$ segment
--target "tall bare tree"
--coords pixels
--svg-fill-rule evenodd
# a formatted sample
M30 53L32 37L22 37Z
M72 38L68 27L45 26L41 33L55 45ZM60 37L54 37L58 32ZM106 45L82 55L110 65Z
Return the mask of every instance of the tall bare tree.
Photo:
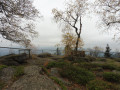
M30 40L31 36L33 37L37 35L37 33L38 32L34 31L34 26L31 22L30 24L29 22L34 19L33 18L37 17L39 13L37 9L32 5L32 1L30 0L0 0L0 33L2 36L2 37L6 39L14 42L19 43L26 45L26 43L28 44L32 41Z
M108 30L114 29L115 31L113 32L117 32L115 34L115 36L119 36L120 32L120 0L96 0L95 3L97 12L101 17L103 23L101 24L107 26L107 30L110 29ZM120 39L120 37L117 38Z
M102 54L103 50L101 47L96 46L92 49L94 50L93 54L94 53L93 55L96 57L98 57L101 52Z
M83 18L86 13L87 8L88 9L87 5L88 7L87 0L73 0L75 1L71 0L71 1L68 1L67 5L66 3L66 7L64 11L56 10L58 9L53 9L52 12L54 16L54 18L56 22L57 23L58 23L62 26L63 30L66 30L67 27L67 29L71 29L75 30L77 37L76 45L75 49L77 52L78 48L79 42L81 34L82 28L82 16Z

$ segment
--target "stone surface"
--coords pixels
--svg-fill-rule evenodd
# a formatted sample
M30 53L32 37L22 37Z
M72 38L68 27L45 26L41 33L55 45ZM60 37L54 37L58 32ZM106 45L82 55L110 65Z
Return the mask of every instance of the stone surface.
M9 89L5 89L8 90L61 90L52 80L45 75L40 75L41 68L37 66L34 65L32 66L25 67L25 75L15 82L13 84Z
M11 67L6 68L2 69L1 73L0 78L2 81L7 82L12 79L14 75L15 69Z
M53 76L58 76L59 74L58 69L56 68L51 68L51 70L50 74Z
M0 63L5 64L3 65L13 66L13 65L17 66L27 62L28 56L27 58L27 54L14 55L13 53L13 55L9 55L5 56L2 58L1 57Z

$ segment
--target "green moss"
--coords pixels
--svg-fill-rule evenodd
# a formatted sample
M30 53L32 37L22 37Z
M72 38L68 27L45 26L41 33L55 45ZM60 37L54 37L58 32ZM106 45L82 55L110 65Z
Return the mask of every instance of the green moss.
M111 82L113 82L120 83L120 74L115 73L111 72L104 72L103 74L103 78L108 81Z
M105 58L97 58L97 62L98 61L106 62L108 60Z
M50 68L57 67L61 68L67 65L68 65L68 63L63 61L59 61L61 62L52 62L48 63L47 68Z
M14 77L16 80L16 78L21 76L24 75L24 67L22 66L18 66L14 67L15 69Z
M59 85L61 86L62 90L67 90L67 88L65 87L63 82L56 77L52 76L50 76L50 74L47 69L48 68L42 67L42 69L47 75L49 77L53 80Z
M0 81L0 90L2 90L2 88L6 85L4 83Z
M69 79L70 80L82 85L86 85L89 81L93 80L95 77L93 73L85 69L78 67L70 65L69 65L65 67L63 67L63 68L60 72L61 76Z
M50 76L50 74L47 69L47 67L46 69L43 65L42 68L43 72L44 72L48 75L46 76Z
M94 81L90 81L87 85L87 89L90 90L119 90L116 86L112 84L105 81L99 80L92 80Z
M61 86L62 90L67 90L67 89L62 81L60 80L56 77L55 77L51 76L53 77L49 77L57 83L57 84Z
M100 64L96 63L80 63L79 66L86 69L90 70L92 68L97 68L101 66Z
M118 68L118 67L112 64L103 64L100 66L104 69L115 70Z
M4 65L0 65L0 70L4 69L2 68L7 68L9 66Z

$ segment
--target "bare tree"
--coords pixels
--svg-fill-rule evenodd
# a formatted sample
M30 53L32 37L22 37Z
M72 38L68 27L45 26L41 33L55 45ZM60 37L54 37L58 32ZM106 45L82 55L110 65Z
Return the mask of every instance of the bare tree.
M6 39L14 42L19 43L26 45L26 43L28 44L32 41L29 39L37 35L37 33L38 32L34 31L34 27L33 23L29 23L29 22L34 19L32 18L38 17L39 12L38 11L32 4L32 1L30 0L0 0L0 33L2 36L2 37Z
M120 32L120 0L96 0L96 2L95 3L97 12L101 17L103 23L101 24L107 26L107 30L110 29L111 31L111 29L115 30L115 35L116 37L119 36ZM120 39L120 37L117 38Z
M92 48L94 49L88 48L87 51L88 51L90 56L98 57L100 54L101 53L103 52L103 48L96 46L94 47Z
M93 48L94 52L93 52L95 57L98 57L101 52L103 52L103 49L100 47L96 46Z
M83 18L86 13L87 8L88 10L87 5L88 7L87 0L77 0L71 1L73 0L69 1L66 5L66 7L64 11L56 10L58 9L53 9L52 12L54 16L54 18L56 22L57 23L61 24L64 31L65 30L67 29L65 28L70 29L74 29L76 33L77 37L76 45L75 49L76 51L78 50L79 40L81 35L82 27L82 16Z
M90 48L88 48L87 51L88 51L90 56L94 56L94 50Z

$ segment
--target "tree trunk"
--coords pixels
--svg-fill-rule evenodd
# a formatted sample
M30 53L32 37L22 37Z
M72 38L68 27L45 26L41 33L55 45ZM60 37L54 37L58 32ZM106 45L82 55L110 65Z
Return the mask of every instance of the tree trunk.
M78 49L79 41L80 37L80 33L77 38L75 50L77 53Z
M81 16L80 19L80 25L79 34L78 31L77 33L78 29L76 29L76 33L78 37L77 38L75 50L77 53L78 49L79 41L81 33L82 27Z

